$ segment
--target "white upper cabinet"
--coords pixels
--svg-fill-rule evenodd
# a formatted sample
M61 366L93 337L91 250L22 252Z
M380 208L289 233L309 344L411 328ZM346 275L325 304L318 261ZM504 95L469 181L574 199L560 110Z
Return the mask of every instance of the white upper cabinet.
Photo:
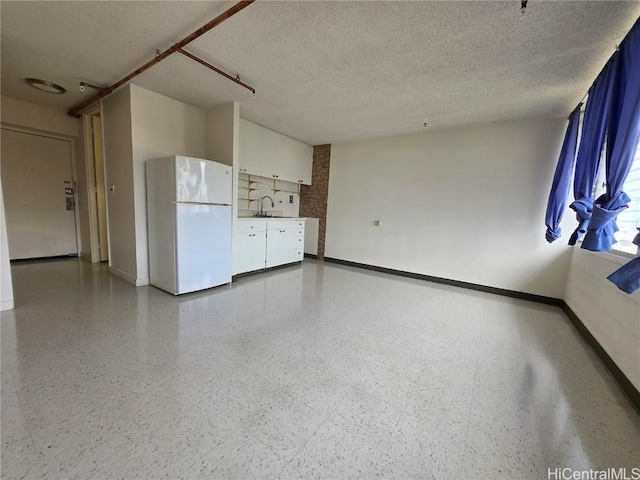
M239 134L239 172L301 184L311 185L311 175L313 158L313 147L253 123L241 118Z
M313 148L303 143L285 136L281 136L279 147L279 166L282 173L283 179L291 182L310 185L311 183L311 177Z
M261 129L260 145L261 153L261 161L260 170L257 172L247 172L250 173L256 173L263 177L278 179L280 178L282 172L280 168L280 148L279 150L281 135L267 128L260 127Z
M244 173L250 173L259 174L261 161L261 133L262 127L241 118L239 125L239 172Z

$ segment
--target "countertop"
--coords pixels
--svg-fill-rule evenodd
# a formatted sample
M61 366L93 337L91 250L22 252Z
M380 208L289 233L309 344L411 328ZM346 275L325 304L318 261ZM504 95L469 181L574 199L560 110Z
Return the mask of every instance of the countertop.
M306 217L280 217L276 216L272 217L257 217L253 216L251 217L237 217L238 222L239 221L258 220L305 220L308 218Z

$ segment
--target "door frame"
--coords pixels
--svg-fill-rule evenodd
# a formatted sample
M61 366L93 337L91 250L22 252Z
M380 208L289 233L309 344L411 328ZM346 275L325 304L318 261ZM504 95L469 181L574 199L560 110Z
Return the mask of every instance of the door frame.
M99 223L98 204L96 198L96 188L95 163L92 133L93 128L92 121L92 117L97 114L100 114L102 119L101 103L94 108L82 114L82 120L83 134L85 149L85 162L87 203L88 207L90 239L90 260L93 264L101 262L100 253L100 246ZM107 221L107 233L108 263L111 264L110 237L108 218L108 197L105 196ZM104 147L104 134L103 136L103 165L106 172L106 161Z
M71 179L73 188L74 208L74 220L77 256L81 258L81 238L80 215L78 196L78 187L76 167L76 143L73 137L51 133L34 129L26 128L3 123L0 123L0 130L6 130L20 133L69 142L70 144Z

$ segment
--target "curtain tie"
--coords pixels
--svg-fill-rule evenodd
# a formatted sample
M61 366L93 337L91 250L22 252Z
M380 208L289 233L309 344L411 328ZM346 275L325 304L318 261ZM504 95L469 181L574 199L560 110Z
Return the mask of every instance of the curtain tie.
M571 236L568 245L575 245L580 238L585 234L588 228L592 213L594 201L592 198L584 197L573 202L570 206L576 213L576 218L579 223L578 226Z
M623 192L613 201L608 203L610 204L608 208L604 208L605 198L605 194L597 200L593 209L591 218L586 235L582 244L582 248L594 251L609 251L616 242L614 235L618 230L615 220L619 213L628 207L627 203L631 199Z
M545 235L546 240L550 243L551 243L560 238L561 234L561 229L559 226L553 229L552 229L548 226Z

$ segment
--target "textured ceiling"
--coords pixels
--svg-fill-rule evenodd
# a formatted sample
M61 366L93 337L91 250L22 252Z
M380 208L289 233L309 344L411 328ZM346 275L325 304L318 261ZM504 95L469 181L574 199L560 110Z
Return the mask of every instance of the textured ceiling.
M425 121L430 129L480 122L539 116L567 115L583 95L609 56L640 14L640 2L542 1L531 0L523 18L520 13L520 1L324 2L315 1L279 2L260 0L184 48L257 88L256 100L249 92L177 53L135 79L134 83L204 109L227 101L240 101L242 116L313 145L421 131ZM79 92L79 81L109 86L150 59L157 48L163 50L231 6L235 2L58 1L40 2L1 1L1 94L30 102L66 109L93 95L92 91ZM24 83L24 77L39 77L62 85L69 90L66 95L50 95L33 90Z

